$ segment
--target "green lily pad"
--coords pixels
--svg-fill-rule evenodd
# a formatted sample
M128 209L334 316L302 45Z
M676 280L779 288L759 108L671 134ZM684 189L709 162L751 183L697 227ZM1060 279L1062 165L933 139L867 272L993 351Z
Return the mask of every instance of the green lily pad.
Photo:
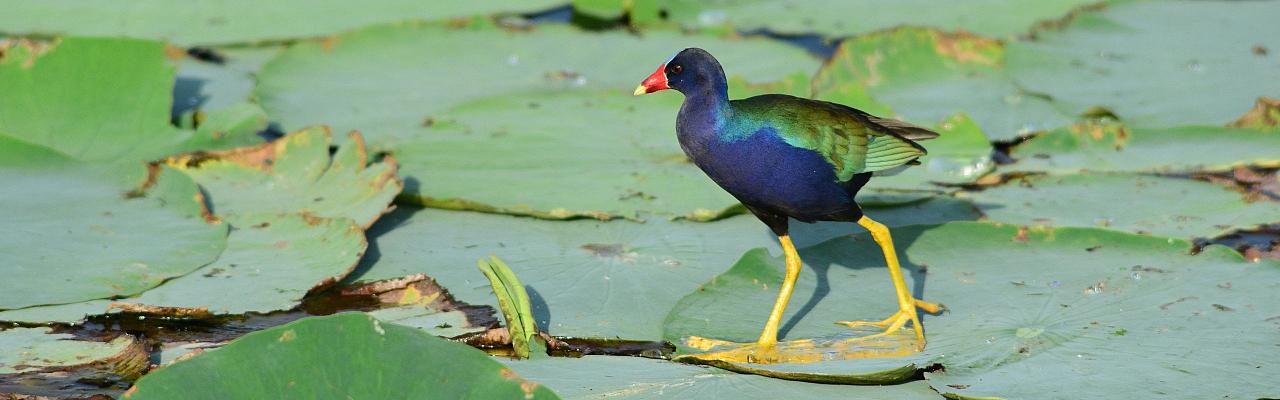
M424 333L417 329L386 323L361 313L344 313L332 316L308 318L246 335L215 351L207 352L160 369L145 376L122 398L131 400L185 398L190 399L263 398L394 398L413 393L415 397L434 399L488 399L505 398L554 399L559 398L545 387L525 380L481 351Z
M1274 345L1276 322L1265 320L1280 313L1274 284L1280 276L1280 263L1246 263L1238 253L1217 245L1191 256L1191 242L1095 229L1029 229L985 223L951 223L894 229L895 242L907 255L908 282L917 296L947 304L948 314L924 317L928 346L924 352L903 358L870 361L922 365L940 364L946 369L925 374L933 388L950 396L1036 398L1045 393L1066 393L1086 399L1117 393L1186 393L1196 397L1265 397L1269 386L1255 377L1273 375L1278 367L1266 362L1280 354ZM830 337L848 329L830 323L837 319L877 319L894 311L893 292L877 248L866 235L856 235L800 250L810 266L802 274L782 328L788 338ZM749 253L732 269L683 299L668 318L667 339L677 340L690 335L736 340L753 340L776 292L781 262L757 250ZM801 365L739 365L773 372L815 371L828 377L866 373L868 359ZM752 311L759 313L757 318L726 318Z
M1252 130L1205 126L1192 126L1169 128L1130 128L1122 125L1103 123L1085 123L1057 129L1035 137L1013 148L1010 155L1019 161L1015 164L1001 167L1002 172L1029 172L1074 173L1082 171L1115 172L1154 172L1171 173L1201 171L1226 171L1238 166L1250 165L1267 167L1280 166L1280 154L1273 150L1280 147L1280 135Z
M1248 229L1280 220L1280 203L1268 201L1246 202L1242 194L1214 184L1187 179L1138 175L1098 175L1031 176L1003 185L968 194L981 211L992 220L1027 225L1049 226L1104 227L1131 232L1189 239L1195 237L1215 237L1233 230Z
M614 91L589 91L576 90L501 97L471 103L442 114L440 121L447 126L430 129L414 141L398 145L394 153L406 176L414 177L406 193L413 202L434 207L521 214L553 219L588 217L603 219L618 217L637 218L641 211L665 213L667 217L700 215L694 219L720 218L739 202L721 189L686 158L674 136L674 119L682 98L676 94L639 99ZM580 109L578 117L566 117L563 110Z
M613 89L617 96L630 96L631 89L675 51L692 46L703 47L717 55L730 75L741 75L755 82L775 81L797 71L808 73L817 69L819 63L801 49L781 43L758 39L723 40L707 35L689 35L668 31L647 32L642 38L623 32L590 33L566 26L537 26L533 32L511 32L485 27L452 28L441 24L405 24L370 28L338 36L332 40L297 43L263 67L256 93L270 116L288 130L323 122L340 132L356 129L362 131L376 150L386 149L395 137L402 140L430 134L423 125L433 125L445 111L476 100L508 94ZM544 112L573 121L575 116L589 117L582 107L559 109L543 108ZM566 136L577 136L602 126L579 125ZM661 120L674 120L675 110L650 117Z
M243 0L212 3L177 3L160 0L149 0L134 2L125 7L108 0L34 2L4 1L0 6L9 11L0 16L0 34L17 35L44 34L96 36L120 36L168 41L181 45L206 45L269 42L330 35L367 25L399 21L442 19L506 12L513 13L540 11L562 3L549 0L521 1L491 1L451 4L393 0L382 0L357 4L341 1L287 1L266 3Z
M740 374L659 360L631 357L587 356L578 359L552 358L529 361L503 361L507 366L529 379L542 383L565 399L658 399L677 398L690 399L713 398L756 399L798 398L813 399L848 399L941 400L941 396L922 381L885 386L819 385Z
M757 1L718 1L702 2L702 7L696 14L674 12L672 18L699 25L713 24L722 21L742 30L766 29L773 32L788 34L816 33L821 35L838 37L862 35L874 31L900 26L928 26L946 30L962 30L999 38L1012 38L1027 32L1034 26L1044 21L1062 18L1078 7L1096 3L1090 0L1057 0L1030 2L1011 0L989 0L939 3L926 0L883 2L873 0L845 1L838 0L791 2Z
M959 111L969 114L990 138L1005 140L1067 124L1074 119L1058 110L1050 100L1022 89L1014 83L1005 67L1005 45L998 41L963 32L949 33L927 28L899 28L853 38L842 42L835 53L813 80L816 98L850 105L874 113L892 116L887 107L911 121L940 121ZM965 8L982 9L966 3Z
M1036 40L1011 43L1007 53L1009 71L1017 82L1031 91L1049 96L1061 107L1073 114L1083 113L1095 106L1103 106L1134 126L1163 127L1194 124L1225 125L1251 105L1258 96L1280 94L1280 61L1275 57L1255 54L1254 47L1280 49L1280 27L1271 23L1280 12L1280 2L1197 1L1193 2L1125 2L1109 6L1099 12L1081 13L1062 31L1046 30L1038 32Z
M48 147L77 160L95 162L114 162L122 160L148 160L157 158L177 147L183 138L169 122L170 91L174 80L173 67L165 62L163 43L126 39L64 38L49 44L22 42L10 43L0 63L0 104L0 132L32 144Z
M199 189L189 178L169 168L159 168L149 178L141 166L87 165L69 162L61 165L0 168L0 187L6 188L0 196L0 225L5 227L0 245L0 265L6 265L6 279L0 282L0 310L133 295L156 286L169 279L187 274L216 259L226 245L227 225L207 222ZM137 186L150 178L153 185L143 188Z
M113 305L124 310L169 315L176 314L201 317L211 315L243 314L249 312L263 313L294 308L311 289L339 282L355 267L366 247L363 231L349 219L316 218L301 214L287 214L273 215L239 215L227 240L227 248L216 261L190 274L176 278L134 297L117 300ZM234 297L227 293L240 293Z
M129 39L70 37L44 44L22 41L11 41L0 45L4 50L0 63L0 102L0 133L30 144L43 146L76 160L94 162L150 161L176 152L233 147L251 141L261 141L253 134L266 127L265 118L255 106L242 105L212 113L207 118L208 126L200 129L178 129L170 124L171 94L175 84L174 68L166 58L163 43Z
M323 218L350 218L365 228L387 211L390 203L404 186L396 176L396 162L390 158L368 165L368 153L359 134L353 133L348 141L331 158L329 154L331 136L327 127L311 127L291 134L279 140L263 145L210 154L204 153L174 157L168 163L189 175L209 193L213 211L220 217L239 224L255 223L241 221L246 214L300 213Z
M693 290L731 263L746 248L765 246L778 249L776 236L752 216L736 216L709 224L655 219L643 224L626 221L551 221L490 214L429 209L416 210L405 207L392 212L370 230L372 241L369 254L349 281L373 281L423 273L435 279L461 302L498 307L489 283L480 272L468 267L478 258L497 255L507 263L527 288L539 329L560 336L661 340L663 319L681 295ZM933 222L976 217L972 210L955 204L926 202L914 207L876 209L867 212L890 226L902 223ZM818 227L796 222L796 240L818 241L860 230L855 224L824 224Z
M143 343L128 335L122 335L106 342L76 340L73 335L64 333L52 333L52 328L15 328L0 331L0 375L36 372L63 371L87 368L95 369L120 376L135 377L141 374L147 367L147 352Z

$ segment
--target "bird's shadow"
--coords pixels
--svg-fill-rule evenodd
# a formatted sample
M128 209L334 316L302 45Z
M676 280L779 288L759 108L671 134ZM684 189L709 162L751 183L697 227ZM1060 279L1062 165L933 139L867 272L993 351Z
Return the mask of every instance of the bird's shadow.
M831 292L829 274L833 264L841 268L855 269L887 268L880 250L872 241L870 246L857 246L846 240L849 244L847 251L832 252L828 250L824 251L814 251L809 248L800 249L799 253L807 268L813 269L817 280L815 289L812 294L803 304L799 305L795 312L779 330L779 337L784 337ZM911 262L903 251L908 248L920 237L921 230L890 230L894 245L899 257L900 264L905 274L909 274L912 283L911 292L917 298L924 298L926 286L926 269ZM869 258L880 259L880 263L857 263L850 265L849 261L857 258L860 252L873 251L875 256ZM843 226L847 226L849 234L866 231L852 223L837 223ZM793 229L792 236L810 235L805 231L812 229ZM922 324L928 313L919 312ZM819 229L830 229L830 225ZM893 284L887 281L883 284Z

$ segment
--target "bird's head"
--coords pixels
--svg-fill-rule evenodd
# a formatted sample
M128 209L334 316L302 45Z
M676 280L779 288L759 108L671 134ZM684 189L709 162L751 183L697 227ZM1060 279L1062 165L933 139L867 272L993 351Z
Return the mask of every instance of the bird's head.
M655 72L641 82L633 94L637 96L667 89L673 89L687 94L693 89L703 85L709 85L724 81L722 68L716 59L708 52L699 48L687 48L674 55L664 63L659 66Z

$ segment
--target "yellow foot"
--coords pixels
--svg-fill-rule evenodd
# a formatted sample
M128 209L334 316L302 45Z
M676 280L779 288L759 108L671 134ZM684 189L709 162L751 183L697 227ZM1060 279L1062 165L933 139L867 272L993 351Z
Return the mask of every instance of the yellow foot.
M756 342L742 343L711 339L694 336L685 339L685 345L704 351L703 353L679 356L677 360L713 365L719 362L765 364L792 363L813 363L823 361L901 357L914 353L915 337L908 333L902 332L895 334L880 334L869 336L850 338L846 337L827 339L807 339L783 341L770 345Z
M932 303L912 298L912 303L906 304L896 312L884 320L876 321L839 321L835 323L853 328L868 326L883 328L882 332L862 337L866 340L889 335L899 331L905 326L907 322L912 322L917 341L916 350L920 351L924 349L925 341L916 309L921 309L931 314L938 314L947 308L943 304Z

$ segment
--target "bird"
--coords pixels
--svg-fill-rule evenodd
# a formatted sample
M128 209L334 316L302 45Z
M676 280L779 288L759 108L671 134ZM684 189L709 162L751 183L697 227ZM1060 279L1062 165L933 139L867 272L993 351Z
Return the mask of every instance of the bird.
M685 96L676 118L676 138L687 157L717 184L735 198L777 235L785 256L785 279L757 341L749 344L757 351L766 352L778 345L778 329L803 263L789 235L789 218L803 222L830 221L854 222L866 229L882 251L895 288L898 311L881 321L839 321L835 323L851 327L870 326L884 329L865 338L884 336L903 329L909 321L915 332L917 352L923 350L925 341L917 309L939 314L946 306L914 298L906 285L888 227L866 216L855 200L856 193L875 175L890 175L919 162L927 150L916 142L939 137L937 132L899 120L878 117L842 104L778 94L767 94L730 101L725 73L717 58L701 48L686 48L673 55L635 88L635 97L672 88Z

